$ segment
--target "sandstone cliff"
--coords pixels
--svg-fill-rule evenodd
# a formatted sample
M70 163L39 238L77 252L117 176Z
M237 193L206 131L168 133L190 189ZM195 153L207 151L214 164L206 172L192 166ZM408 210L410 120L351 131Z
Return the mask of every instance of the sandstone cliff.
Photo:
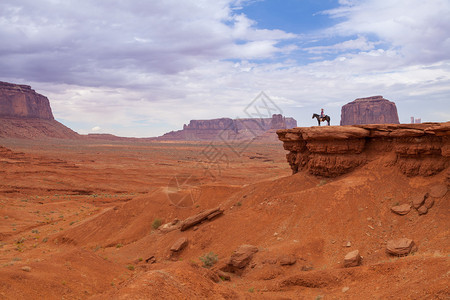
M169 132L158 138L162 140L217 140L252 139L264 134L266 132L270 130L292 128L297 126L297 121L291 117L286 118L279 114L275 114L270 118L251 118L237 119L225 118L206 120L191 120L188 125L184 125L182 130Z
M373 97L359 98L343 106L341 110L341 120L340 125L348 125L371 124L399 124L399 120L395 103L383 98L382 96L371 96Z
M53 116L49 101L46 97L35 92L30 86L24 85L18 85L4 82L0 82L0 137L25 138L44 138L48 137L55 138L64 138L75 139L80 137L78 134L55 120Z
M397 125L366 125L296 128L277 131L278 137L283 143L284 149L290 151L287 155L287 160L295 174L300 170L306 170L313 174L328 177L335 177L347 173L353 169L377 158L383 159L384 165L396 165L402 173L408 176L431 176L449 167L450 149L450 122L442 123L405 124Z
M54 118L50 106L49 100L44 96L35 92L29 85L18 85L4 82L0 82L0 117L36 118L48 120L53 120Z

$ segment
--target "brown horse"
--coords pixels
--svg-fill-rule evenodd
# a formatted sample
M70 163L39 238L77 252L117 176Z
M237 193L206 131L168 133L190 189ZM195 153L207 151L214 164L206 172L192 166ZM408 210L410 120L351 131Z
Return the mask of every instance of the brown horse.
M322 119L319 114L314 113L312 117L313 118L311 119L316 118L318 122L318 126L322 126L319 124L324 121L327 121L327 125L330 126L330 117L327 115L325 115Z

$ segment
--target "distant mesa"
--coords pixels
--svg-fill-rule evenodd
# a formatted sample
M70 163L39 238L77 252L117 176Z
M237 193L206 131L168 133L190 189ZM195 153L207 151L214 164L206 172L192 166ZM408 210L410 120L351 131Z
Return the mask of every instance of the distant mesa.
M373 96L365 98L359 98L343 106L341 110L341 118L340 125L352 125L375 124L399 124L399 120L397 110L395 103L383 98L383 96Z
M31 118L36 118L48 120L54 120L49 101L47 97L37 93L27 85L18 85L5 82L0 82L0 116L4 117Z
M81 137L78 134L55 120L53 116L48 98L35 92L29 85L21 85L4 82L0 82L0 137L21 138L46 138L44 137L76 139Z
M223 118L207 120L191 120L188 125L184 125L182 130L174 131L167 133L157 138L160 140L236 140L253 139L263 135L268 131L274 131L278 129L287 129L297 127L297 121L293 118L289 117L285 117L280 114L275 114L270 118L247 118L239 119Z

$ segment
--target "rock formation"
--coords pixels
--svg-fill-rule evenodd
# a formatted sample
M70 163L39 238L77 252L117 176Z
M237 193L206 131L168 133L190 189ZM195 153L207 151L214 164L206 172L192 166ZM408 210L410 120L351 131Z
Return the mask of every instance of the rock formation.
M294 174L301 170L306 170L313 174L328 177L335 177L347 173L353 169L375 159L377 155L391 158L385 164L396 165L406 176L430 176L438 173L448 167L450 154L450 122L442 123L407 124L397 125L368 125L316 127L285 129L277 131L278 137L283 143L284 149L290 151L286 156Z
M81 137L76 133L55 120L53 116L49 101L45 96L37 93L27 85L18 85L4 82L0 82L0 137L25 138L44 138L46 137L75 139Z
M371 96L373 97L359 98L343 106L341 110L341 118L340 125L348 125L371 124L399 124L399 120L395 103L383 98L382 96Z
M54 119L50 106L49 100L44 96L37 93L27 85L18 85L4 82L0 82L0 117L36 118L41 119L50 120Z
M360 265L362 259L359 253L359 250L354 250L354 251L347 253L345 257L344 258L344 267L355 267Z
M191 120L189 124L183 126L183 130L169 132L158 138L162 140L218 140L253 139L264 134L266 132L270 130L292 128L297 126L297 122L295 119L288 117L289 118L284 117L280 114L275 114L270 118L253 118L237 119L225 118L206 120Z
M399 239L389 240L387 243L386 247L386 251L388 254L400 256L407 255L412 252L418 251L417 250L417 246L416 246L414 241L410 239L406 238L397 238Z

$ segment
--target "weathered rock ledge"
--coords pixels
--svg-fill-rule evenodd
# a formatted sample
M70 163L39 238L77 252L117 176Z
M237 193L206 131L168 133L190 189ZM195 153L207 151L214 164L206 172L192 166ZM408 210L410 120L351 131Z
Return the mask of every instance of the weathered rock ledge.
M349 172L355 168L381 156L386 156L386 163L396 165L406 176L430 176L440 172L448 167L450 154L450 122L444 123L402 124L374 124L364 125L297 128L277 130L278 137L283 143L284 149L290 151L286 156L294 174L301 170L306 170L315 175L330 177L335 177Z

